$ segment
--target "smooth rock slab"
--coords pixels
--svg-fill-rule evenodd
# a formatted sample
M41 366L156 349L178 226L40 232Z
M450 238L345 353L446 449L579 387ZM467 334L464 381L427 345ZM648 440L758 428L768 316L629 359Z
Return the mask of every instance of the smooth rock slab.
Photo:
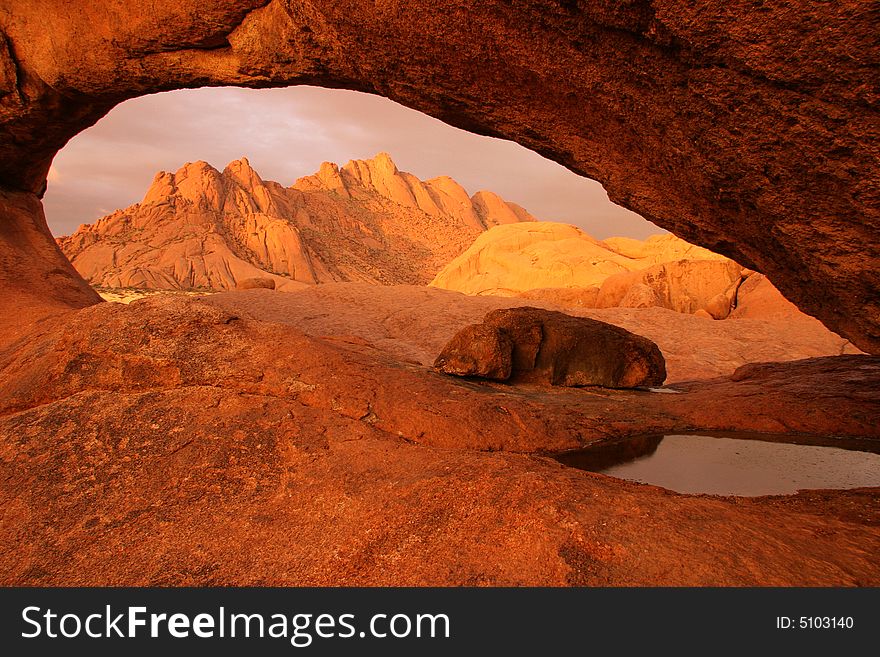
M542 383L558 386L599 386L611 388L627 388L662 385L666 377L665 360L657 345L649 340L618 327L599 321L531 307L494 310L486 315L482 324L466 326L453 337L435 361L434 367L442 372L458 376L475 376L504 381Z

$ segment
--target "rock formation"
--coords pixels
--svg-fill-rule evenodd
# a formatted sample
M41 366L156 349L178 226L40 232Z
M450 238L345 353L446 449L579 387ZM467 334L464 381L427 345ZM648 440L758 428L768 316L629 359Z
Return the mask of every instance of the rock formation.
M701 311L716 319L725 319L737 304L737 292L742 281L752 273L729 259L688 243L672 235L656 235L644 241L616 237L600 242L572 225L546 222L495 227L480 235L470 247L438 273L430 285L474 295L518 296L548 301L568 307L631 307L635 308L660 307L691 314Z
M537 383L568 387L595 386L610 388L630 388L662 385L666 377L665 361L657 345L647 339L608 323L530 307L520 307L489 312L481 324L466 326L453 337L434 362L434 369L458 376L476 376L503 381Z
M611 198L677 234L765 274L793 302L866 350L880 351L880 212L876 138L878 79L877 17L871 2L813 3L803 0L776 6L740 2L699 5L679 0L638 0L625 4L601 2L463 3L458 0L398 3L271 0L180 0L149 3L91 2L74 10L36 0L0 0L0 189L37 200L54 154L72 137L125 99L158 91L203 85L277 86L302 83L377 93L467 130L512 139L604 184ZM8 248L26 249L35 280L63 266L61 255L36 237ZM33 212L14 230L37 231ZM57 263L37 268L48 257Z
M423 182L409 173L399 171L389 155L381 153L371 160L350 162L341 168L325 162L316 174L302 178L289 188L261 179L245 158L232 162L221 173L204 162L189 163L173 174L160 171L141 203L116 212L58 241L63 251L86 279L97 286L166 289L232 289L240 281L262 277L273 281L277 289L294 289L300 285L334 281L362 281L389 284L427 282L440 268L466 248L484 229L504 223L534 220L525 210L483 190L471 197L451 178L443 177Z
M634 308L661 307L689 314L702 310L715 319L725 319L736 304L738 290L747 273L736 263L730 260L716 261L692 261L684 260L659 264L643 270L618 274L607 278L602 284L596 300L597 307L630 307Z
M636 308L659 307L713 319L740 318L806 317L774 287L766 277L746 269L730 259L686 242L672 235L655 235L643 241L617 237L598 241L574 226L550 222L497 226L480 235L470 247L441 270L429 285L473 295L511 296L547 302L568 309L621 307Z
M647 268L652 265L683 259L725 261L724 257L688 243L672 235L658 235L643 241L615 237L605 241L597 240L573 225L543 221L538 223L504 225L493 228L480 235L469 248L442 268L430 284L435 287L453 290L472 295L487 295L514 296L540 289L574 289L588 295L590 289L600 287L605 280L613 275Z
M609 2L388 2L267 0L45 3L37 0L0 0L0 423L1 583L26 585L253 585L388 584L516 585L879 585L880 518L878 490L824 491L749 500L687 496L567 469L539 454L647 432L701 428L820 433L876 439L880 418L880 361L856 354L748 367L730 377L731 364L789 350L794 336L771 329L778 342L744 339L770 330L768 321L745 318L715 322L658 308L590 311L644 325L643 335L675 326L678 339L656 340L677 372L727 370L713 380L678 382L679 395L637 391L553 389L542 394L445 377L364 338L363 318L431 327L448 321L406 301L403 312L373 316L356 283L350 307L331 306L311 288L288 295L253 289L207 299L151 298L128 305L103 303L69 265L47 231L39 200L52 157L72 136L129 97L176 88L228 84L256 87L303 83L376 92L471 131L511 138L605 184L611 197L676 233L764 273L787 297L866 350L880 351L877 125L877 13L871 3L691 3L672 0ZM278 318L281 297L320 309L316 316L295 308L287 316L324 332L310 336ZM471 323L500 301L420 288L417 294L455 296L451 309L482 303ZM797 346L802 350L848 345L811 325ZM679 340L683 324L702 336L699 351ZM251 316L230 308L253 298L262 301Z
M802 313L775 288L766 277L760 274L754 274L745 279L737 292L735 309L730 313L730 318L753 318L773 320L782 320L803 317Z

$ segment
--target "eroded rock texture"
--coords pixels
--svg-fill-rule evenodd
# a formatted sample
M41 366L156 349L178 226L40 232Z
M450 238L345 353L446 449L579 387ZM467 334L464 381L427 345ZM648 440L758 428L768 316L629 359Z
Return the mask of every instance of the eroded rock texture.
M36 0L1 0L0 5L0 186L39 194L53 155L68 139L128 97L183 87L226 84L261 87L306 83L378 93L465 129L510 138L604 184L613 199L680 235L768 275L787 297L865 350L880 351L880 253L878 193L878 9L875 4L849 0L837 3L655 0L562 2L549 0L418 0L406 3L357 0L160 0L150 3L47 3Z

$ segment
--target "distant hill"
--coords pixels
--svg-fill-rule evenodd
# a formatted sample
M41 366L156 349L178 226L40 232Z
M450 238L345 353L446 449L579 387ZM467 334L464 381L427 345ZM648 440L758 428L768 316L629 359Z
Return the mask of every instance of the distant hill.
M702 261L728 261L725 257L689 243L671 234L653 236L643 241L619 237L597 240L573 225L551 222L528 224L495 228L479 236L467 250L446 265L431 282L433 286L474 295L516 296L534 289L579 288L599 287L611 276L644 269L662 263L685 260Z
M626 238L595 239L574 226L550 222L496 226L479 236L469 248L440 271L429 285L472 295L522 297L553 302L569 308L598 308L619 307L640 308L659 307L723 320L739 307L751 303L739 288L754 274L731 260L669 234L653 236L643 241ZM745 289L763 291L762 309L785 313L790 305L767 280L763 286L753 284Z

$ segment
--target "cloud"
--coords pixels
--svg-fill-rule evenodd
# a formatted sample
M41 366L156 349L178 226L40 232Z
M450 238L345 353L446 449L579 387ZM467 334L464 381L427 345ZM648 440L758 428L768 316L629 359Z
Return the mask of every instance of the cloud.
M615 235L642 237L663 231L638 215L611 203L601 186L514 143L468 133L386 99L357 92L306 87L295 88L258 90L223 88L187 90L157 94L124 102L93 127L76 136L57 156L50 173L45 205L50 227L55 235L66 234L106 214L106 208L126 207L140 200L158 170L174 171L187 161L204 160L221 169L230 161L245 155L262 177L286 185L317 170L321 162L368 158L383 150L390 153L400 168L423 178L450 175L472 193L485 188L523 206L539 218L574 223L599 238Z

